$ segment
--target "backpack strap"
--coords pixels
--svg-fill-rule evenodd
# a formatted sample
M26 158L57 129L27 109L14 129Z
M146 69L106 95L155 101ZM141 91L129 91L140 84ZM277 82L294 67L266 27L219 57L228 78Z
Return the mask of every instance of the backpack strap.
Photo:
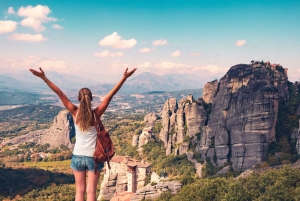
M100 117L98 120L96 113L94 109L93 112L94 125L96 129L97 133L101 131L101 130L104 131L105 131L105 129L100 119ZM94 159L94 173L96 174L98 167L98 161L97 163ZM109 169L111 169L110 162L109 164L110 159L108 155L107 156L107 162ZM97 141L96 142L97 144Z
M96 113L93 109L93 111L94 125L96 129L98 132L102 130L105 131L105 129L99 117L98 119Z

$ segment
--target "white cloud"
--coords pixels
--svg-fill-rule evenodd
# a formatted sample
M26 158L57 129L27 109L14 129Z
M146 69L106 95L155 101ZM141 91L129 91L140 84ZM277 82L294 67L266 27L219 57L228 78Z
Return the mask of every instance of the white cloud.
M8 14L15 14L15 12L13 8L14 7L9 7L7 13Z
M145 62L136 66L138 67L136 68L140 68L145 69L146 68L147 69L153 65L149 62Z
M21 25L24 26L32 28L37 32L44 31L46 28L42 25L42 21L39 19L31 17L28 17L26 18L21 21Z
M51 26L55 29L63 29L63 27L62 26L58 24L55 24Z
M100 41L99 40L99 45L102 46L110 46L117 49L126 49L134 47L137 43L138 42L134 39L133 38L128 40L121 39L121 37L117 32L113 32L112 34L105 37Z
M57 21L57 19L56 18L48 17L48 14L52 13L48 6L47 6L38 5L34 7L30 6L24 7L22 6L18 11L18 15L24 17L31 17L43 20L44 21Z
M40 34L30 35L32 34L26 34L16 33L9 36L9 39L13 40L22 41L37 42L39 42L44 41L49 39L45 38Z
M46 28L41 24L43 23L53 21L57 21L57 19L52 17L48 17L48 14L52 13L48 6L47 6L38 5L34 7L30 6L24 7L22 6L18 11L18 15L22 17L26 17L21 21L21 25L24 26L32 28L37 32L44 31Z
M178 63L175 63L167 61L163 61L152 65L148 62L142 63L144 64L137 65L137 68L142 68L146 69L151 72L159 74L176 73L182 74L183 73L193 74L197 75L202 76L204 75L208 77L211 76L223 76L228 70L228 68L222 68L215 65L200 66L196 66Z
M202 54L195 52L191 53L190 52L190 56L195 57L200 56Z
M17 24L18 23L10 20L4 21L0 20L0 33L8 33L13 32L16 28Z
M61 72L65 71L67 67L66 62L62 60L58 60L54 58L50 59L44 59L39 57L35 55L31 55L24 59L6 59L5 63L11 67L21 69L35 68L42 67L43 70L51 69L51 71L55 70L57 71L61 71Z
M228 70L228 68L221 68L216 65L208 65L206 66L200 67L201 70L206 70L214 74L221 73L226 73Z
M48 69L55 70L61 71L66 70L67 66L66 68L66 62L61 60L57 60L54 58L49 60L44 60L39 63L38 66L39 66L46 70Z
M174 51L176 52L171 53L171 56L174 57L180 57L181 55L181 51L179 50Z
M167 42L167 40L160 39L152 42L154 46L159 46L166 45L170 44Z
M246 40L239 40L237 41L236 41L235 45L239 47L244 46L246 42Z
M149 48L143 48L138 51L142 53L147 53L153 51Z
M123 56L123 52L118 52L112 53L107 50L104 51L99 53L95 53L94 56L97 57L103 58L108 57L121 57Z

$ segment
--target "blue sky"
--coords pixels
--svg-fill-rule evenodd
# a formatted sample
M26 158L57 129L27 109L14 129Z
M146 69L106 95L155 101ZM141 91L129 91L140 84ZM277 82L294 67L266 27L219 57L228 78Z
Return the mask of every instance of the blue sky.
M222 77L232 65L242 63L248 63L252 60L262 60L280 64L285 68L289 69L288 74L291 81L300 80L300 28L299 24L300 16L300 1L216 1L211 0L201 1L157 0L99 1L60 1L56 0L40 1L26 0L18 1L0 0L0 73L15 72L30 68L36 68L40 66L46 71L53 71L97 79L101 78L101 82L114 82L118 80L126 67L131 68L138 67L137 73L150 72L159 74L178 73L186 73L198 75L200 79L208 81Z

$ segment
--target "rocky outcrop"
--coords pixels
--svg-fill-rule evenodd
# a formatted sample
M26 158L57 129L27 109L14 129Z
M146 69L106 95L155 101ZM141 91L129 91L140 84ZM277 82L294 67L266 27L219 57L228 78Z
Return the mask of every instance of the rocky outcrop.
M139 145L139 151L142 151L142 146L148 143L149 140L154 137L153 129L155 121L159 119L159 116L155 113L153 112L146 115L145 114L144 120L145 126L140 135L134 135L132 141L132 146L136 146Z
M106 180L102 182L100 188L100 192L99 197L105 200L110 200L113 196L116 191L117 187L116 185L117 183L118 177L118 173L116 173L109 175L109 176ZM127 177L126 179L126 187L127 185ZM126 173L122 173L125 174L126 177Z
M48 143L50 144L50 148L54 148L58 147L62 144L65 145L72 150L73 149L73 145L70 140L71 137L75 136L75 131L74 124L72 116L68 111L64 110L63 110L55 117L53 121L53 125L48 129L39 130L37 131L31 132L27 134L13 138L7 141L4 142L7 143L11 143L17 145L26 142L33 142L39 144L44 144Z
M300 154L300 118L299 121L299 125L298 129L294 129L292 134L291 138L297 139L296 148L298 154Z
M164 107L162 111L162 128L160 134L160 139L165 143L166 149L166 153L167 155L171 153L174 146L177 144L183 143L185 137L194 137L197 133L201 133L202 129L205 124L207 117L207 113L204 108L205 101L199 100L195 101L192 95L191 95L186 98L179 101L179 107L178 107L176 99L171 99L166 102ZM169 109L173 107L173 110Z
M144 121L144 122L146 125L146 126L150 127L148 126L153 126L153 124L158 118L159 120L159 116L154 112L150 113L146 115L145 114Z
M212 103L215 96L218 90L219 85L218 80L214 80L214 81L209 82L204 86L203 93L202 97L205 102L208 103Z
M178 181L170 181L168 182L160 182L155 185L151 186L153 185L149 184L137 190L135 194L131 197L131 201L139 201L144 199L148 199L153 200L159 198L162 193L169 191L173 194L177 194L182 187L182 184Z
M222 165L226 162L232 162L233 169L244 170L250 168L255 164L260 163L265 160L265 156L268 144L275 139L275 129L277 118L279 98L285 100L288 96L287 76L281 65L271 69L261 64L248 65L240 64L232 67L224 77L220 80L218 93L215 96L212 105L212 110L208 124L204 129L200 142L197 149L204 156L208 155L212 159L211 155L216 157L216 165Z
M177 100L174 98L170 98L169 101L168 99L164 105L162 112L162 126L163 126L160 132L160 138L164 143L166 147L167 147L169 139L169 135L173 135L175 131L171 131L170 128L175 126L175 118L178 107Z
M186 136L193 137L197 134L201 133L200 140L197 144L196 151L200 153L203 160L209 157L214 165L222 166L226 162L232 162L233 169L242 170L249 169L255 164L263 162L265 159L268 143L275 141L275 129L277 118L279 100L286 100L288 97L288 88L287 69L282 68L280 64L270 64L270 62L253 62L249 65L245 64L240 64L232 67L220 81L212 81L205 86L202 98L196 101L190 98L180 100L178 106L176 100L169 100L165 103L162 114L163 127L160 134L160 138L164 142L167 149L167 154L172 153L171 149L177 144L181 144L184 140Z

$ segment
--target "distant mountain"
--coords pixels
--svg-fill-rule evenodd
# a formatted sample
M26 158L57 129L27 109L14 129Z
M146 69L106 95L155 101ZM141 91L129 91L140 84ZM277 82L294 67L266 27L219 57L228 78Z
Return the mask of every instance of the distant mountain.
M158 75L153 73L145 72L144 72L127 81L122 88L121 87L120 93L139 93L153 91L176 91L186 89L192 89L201 88L200 82L198 80L197 76L193 76L182 74L174 75L176 74L170 75Z
M188 74L180 74L158 75L153 73L145 72L133 77L126 81L119 93L120 94L141 93L153 91L175 91L187 89L199 89L203 87L203 85L200 78L194 75ZM89 87L94 94L105 94L113 88L115 84L103 83L97 83L96 81L75 76L53 72L47 72L47 77L57 85L64 91L68 94L76 94L80 88L85 87ZM32 91L39 92L45 90L49 90L42 80L36 78L28 71L20 71L22 72L0 75L0 91L11 91L15 90L22 91Z
M24 81L7 76L3 75L0 75L0 91L30 91L36 89L36 90L41 89L43 89L42 85L38 85L32 82L26 81Z
M89 87L97 84L97 82L93 80L84 78L82 77L59 73L49 71L51 72L47 72L47 76L52 82L56 84L60 87L65 90L71 90L75 89L77 90L84 87ZM44 82L43 81L33 76L31 72L29 70L27 71L22 71L18 73L13 73L1 75L3 76L12 78L19 81L18 84L14 84L13 87L18 85L19 84L23 84L19 82L23 80L23 83L28 83L32 84L30 85L33 89L33 91L35 87L38 89L48 89L48 87L44 84L40 84ZM0 87L2 86L1 81L0 79Z

